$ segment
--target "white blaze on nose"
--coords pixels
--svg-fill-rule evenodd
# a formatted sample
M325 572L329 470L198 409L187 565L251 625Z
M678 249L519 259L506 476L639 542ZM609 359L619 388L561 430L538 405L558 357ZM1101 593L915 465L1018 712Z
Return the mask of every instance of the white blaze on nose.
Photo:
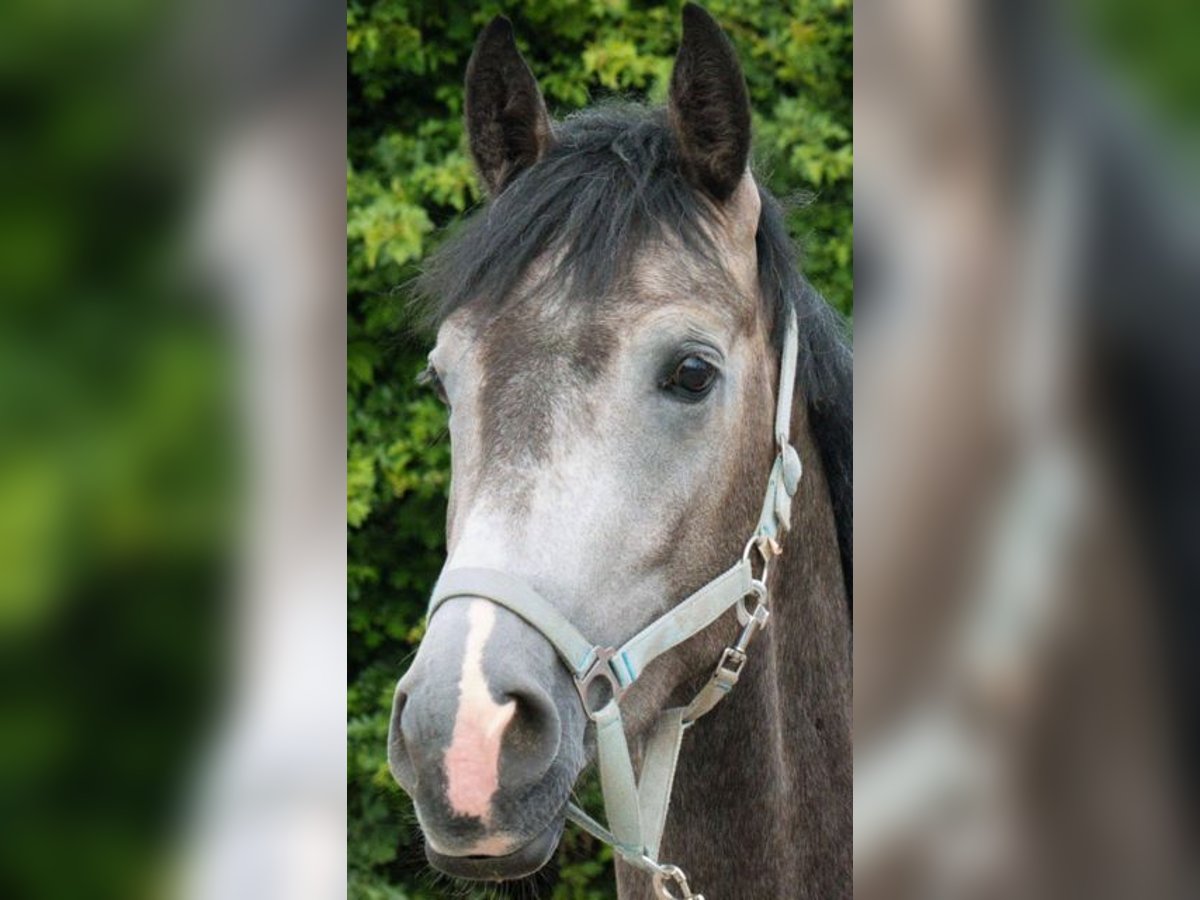
M498 790L501 741L505 729L516 711L515 700L499 705L493 700L482 668L483 650L495 624L495 606L487 601L473 600L468 608L468 630L460 686L460 697L450 746L446 752L444 763L447 780L447 799L455 814L488 819L492 795Z

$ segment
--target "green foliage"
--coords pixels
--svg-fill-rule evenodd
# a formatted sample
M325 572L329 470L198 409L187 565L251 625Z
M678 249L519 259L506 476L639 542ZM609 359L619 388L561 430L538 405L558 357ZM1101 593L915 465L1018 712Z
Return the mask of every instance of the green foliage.
M349 66L348 297L348 480L350 644L349 745L350 897L355 898L428 898L442 895L425 870L420 838L408 801L386 772L385 740L392 689L422 632L424 603L441 564L448 461L442 409L414 380L432 340L417 327L407 307L407 285L446 228L482 199L466 150L462 126L462 76L477 32L497 12L513 18L520 43L557 117L614 94L663 102L680 31L679 3L659 5L619 0L525 0L511 3L483 2L474 9L428 0L350 0L346 17ZM713 0L707 5L738 45L754 105L757 174L778 197L798 202L788 216L793 235L805 246L808 278L844 313L851 311L851 9L848 0ZM554 900L598 900L614 896L610 852L569 828L557 861Z

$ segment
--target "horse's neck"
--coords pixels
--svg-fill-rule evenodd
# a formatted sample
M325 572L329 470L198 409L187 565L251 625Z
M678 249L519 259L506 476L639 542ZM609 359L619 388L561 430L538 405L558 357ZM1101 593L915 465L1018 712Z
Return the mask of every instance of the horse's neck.
M692 888L711 900L850 896L851 889L852 790L850 625L833 522L815 447L799 447L807 465L784 554L772 579L772 616L767 630L751 645L749 661L732 695L685 735L660 859L679 865L688 875ZM652 898L648 879L621 866L619 880L621 900Z

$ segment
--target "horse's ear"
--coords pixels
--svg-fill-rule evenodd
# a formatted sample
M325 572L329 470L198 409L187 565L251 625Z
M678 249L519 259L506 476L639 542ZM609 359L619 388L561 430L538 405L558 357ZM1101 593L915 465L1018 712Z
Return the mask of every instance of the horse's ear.
M683 39L677 55L670 85L669 116L678 144L685 175L691 183L719 202L727 201L737 187L746 169L750 148L751 128L750 105L746 84L734 47L715 20L699 6L688 2L683 8Z
M531 71L516 46L511 21L498 15L480 34L467 67L465 90L465 113L470 149L481 177L491 195L496 196L516 174L535 163L549 147L552 139L550 119L540 91Z

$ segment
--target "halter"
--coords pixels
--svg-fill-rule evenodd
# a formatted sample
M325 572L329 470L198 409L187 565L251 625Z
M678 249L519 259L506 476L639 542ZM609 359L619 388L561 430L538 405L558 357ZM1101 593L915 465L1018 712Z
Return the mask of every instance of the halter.
M769 616L768 576L773 558L782 553L778 537L789 528L792 500L803 470L797 451L790 443L790 422L798 349L797 325L794 310L786 318L775 419L776 456L769 476L759 522L739 561L617 648L597 646L588 640L553 606L522 580L502 571L483 568L456 568L443 573L434 589L428 613L430 619L445 601L456 598L483 598L509 609L541 633L554 647L572 673L586 714L595 725L601 786L608 824L606 828L572 802L567 805L567 817L598 839L609 844L631 865L652 875L657 896L663 900L705 900L692 892L681 869L657 860L683 732L712 709L732 690L746 664L748 646L757 632L766 626ZM664 710L651 730L645 749L641 778L636 779L618 701L653 660L708 627L735 605L741 630L735 642L725 649L710 679L688 705ZM593 685L604 681L608 689L597 704ZM762 560L762 575L754 575L754 550Z

